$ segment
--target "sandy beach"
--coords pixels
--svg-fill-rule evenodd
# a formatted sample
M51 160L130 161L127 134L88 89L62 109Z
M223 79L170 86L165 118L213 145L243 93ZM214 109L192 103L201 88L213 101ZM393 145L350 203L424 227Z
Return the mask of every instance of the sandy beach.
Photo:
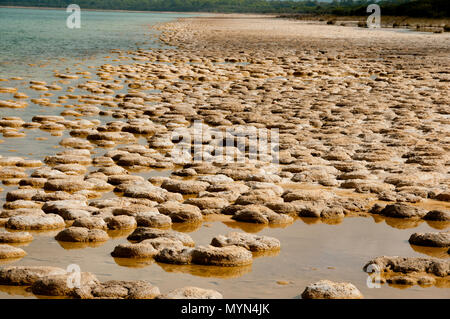
M4 116L0 121L4 150L14 148L13 140L50 132L58 141L55 152L38 159L0 152L1 205L0 226L0 297L117 298L125 299L178 298L450 298L450 275L450 173L450 33L437 34L397 29L371 29L330 25L325 22L289 20L262 15L221 14L181 19L152 26L164 48L108 52L112 62L94 67L83 73L70 66L55 73L55 82L49 83L36 79L16 86L11 78L0 81L0 110L26 109L30 104L60 110L59 115L34 114L30 122L16 116ZM81 268L81 287L69 287L67 264ZM23 93L25 88L41 95L35 98Z

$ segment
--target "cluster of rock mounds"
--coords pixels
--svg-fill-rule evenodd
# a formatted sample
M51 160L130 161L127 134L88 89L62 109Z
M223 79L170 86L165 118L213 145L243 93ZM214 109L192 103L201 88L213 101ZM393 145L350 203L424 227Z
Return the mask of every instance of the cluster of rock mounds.
M387 282L391 284L408 285L413 285L430 286L434 285L444 287L448 287L450 284L450 263L448 260L436 258L408 257L390 256L382 256L373 259L366 264L363 269L365 271L374 275L380 283Z
M280 241L275 238L244 233L232 232L225 236L221 235L214 237L209 246L195 246L195 242L191 239L189 235L172 231L152 229L139 227L127 238L134 243L121 244L115 247L114 251L111 253L113 257L126 258L153 258L158 262L171 264L182 265L193 264L200 265L230 267L236 267L250 265L253 261L253 257L252 253L261 253L279 250L281 246Z
M100 282L93 273L85 272L80 273L68 272L62 268L46 266L11 266L0 268L0 285L21 286L28 286L34 294L39 295L47 296L68 297L80 299L152 299L156 298L163 299L219 299L223 298L221 294L214 290L191 287L178 288L165 294L161 294L159 288L144 280L132 281L123 281L113 280L104 282Z

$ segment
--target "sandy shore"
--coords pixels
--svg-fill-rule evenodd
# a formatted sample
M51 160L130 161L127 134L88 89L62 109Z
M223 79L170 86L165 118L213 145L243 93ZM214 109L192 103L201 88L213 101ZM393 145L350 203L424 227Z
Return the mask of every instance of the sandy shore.
M0 218L0 260L17 264L0 269L0 285L30 285L33 294L81 298L150 298L275 296L286 285L284 297L323 298L347 298L409 296L446 297L440 288L450 287L450 265L448 258L450 215L449 142L450 34L430 34L392 30L372 30L245 15L216 15L211 17L187 18L155 26L167 48L132 52L115 51L114 63L97 66L94 74L66 69L64 73L54 73L59 82L30 81L29 88L43 94L37 99L21 94L21 87L7 87L2 80L0 108L26 108L29 103L51 108L64 107L59 116L35 115L30 123L18 117L3 117L0 126L4 139L26 137L27 128L69 134L58 142L63 150L37 161L0 154L0 177L7 190ZM68 288L61 260L50 263L55 253L39 235L46 232L66 251L90 248L83 266L83 289ZM331 253L318 244L329 241L329 230L318 225L332 225L342 231L331 242L347 239L349 233L359 234L350 241L359 247L340 246L334 259L343 269L322 265L319 272L309 264L293 267L307 256L321 260ZM377 268L379 282L397 287L395 291L366 288L366 272ZM172 273L237 280L220 282L218 288L209 281L184 277L184 281L176 280ZM165 273L148 277L133 268L147 267L156 261ZM126 277L109 263L133 269ZM393 229L390 233L372 226L383 221ZM43 251L44 265L27 258ZM393 247L405 257L388 257ZM30 247L10 246L34 240ZM296 232L299 222L310 227ZM243 276L254 278L250 283L238 279ZM79 79L78 85L59 86ZM364 219L364 224L343 221ZM47 99L54 94L58 97L56 103ZM109 280L97 279L107 273ZM288 279L273 281L274 276ZM101 122L103 116L113 120Z

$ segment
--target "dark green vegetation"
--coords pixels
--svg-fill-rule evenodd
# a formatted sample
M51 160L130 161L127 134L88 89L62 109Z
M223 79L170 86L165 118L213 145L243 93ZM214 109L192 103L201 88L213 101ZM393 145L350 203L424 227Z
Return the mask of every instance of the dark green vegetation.
M65 7L71 3L75 3L86 9L109 9L124 10L198 12L232 12L255 13L279 13L302 14L331 14L341 16L367 16L366 5L377 2L373 0L335 0L331 1L321 0L286 1L272 0L76 0L0 0L0 5L51 7ZM383 15L437 18L450 17L450 0L383 0L378 2Z

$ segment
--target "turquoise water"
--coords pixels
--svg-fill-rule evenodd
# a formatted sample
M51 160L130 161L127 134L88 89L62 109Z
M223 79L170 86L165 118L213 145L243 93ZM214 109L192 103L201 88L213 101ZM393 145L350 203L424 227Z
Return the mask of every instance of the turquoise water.
M71 14L62 9L38 9L0 8L0 77L27 76L31 73L37 75L44 70L30 68L29 64L35 64L42 69L47 65L54 67L75 63L75 59L94 60L99 56L107 54L111 49L130 50L141 48L145 49L158 46L154 40L155 31L150 30L150 26L154 24L168 21L184 15L165 13L112 12L96 11L84 11L81 7L81 29L71 29L67 27L66 20ZM61 57L65 59L63 64L59 63Z
M17 116L28 122L36 115L59 115L65 109L61 107L43 107L32 102L32 98L41 98L44 92L30 89L29 81L36 80L58 85L62 87L62 91L49 91L55 95L46 97L56 104L58 96L64 94L68 87L75 88L72 94L86 94L86 91L77 88L78 84L90 80L100 80L96 75L96 67L105 64L131 64L132 60L123 58L128 55L126 51L138 49L151 50L162 46L157 39L159 32L150 29L150 25L170 21L179 17L190 16L185 14L93 11L81 11L81 29L69 29L66 25L67 16L71 15L64 10L42 9L0 8L0 81L0 87L13 87L29 96L27 107L22 109L0 108L0 119L4 117ZM37 129L23 129L19 131L27 134L23 138L5 138L0 135L0 156L19 156L42 160L45 156L56 153L55 148L61 139L69 136L69 130L65 130L61 136L55 136L51 133ZM55 70L64 73L90 72L88 79L80 75L78 79L67 81L62 81L54 76ZM13 94L1 93L0 100L14 100ZM96 117L103 123L113 120L110 116ZM118 53L110 53L115 48L124 53L121 59L117 61ZM116 93L126 93L127 86L122 90L116 90ZM42 136L46 140L36 140ZM73 116L67 118L73 120Z

